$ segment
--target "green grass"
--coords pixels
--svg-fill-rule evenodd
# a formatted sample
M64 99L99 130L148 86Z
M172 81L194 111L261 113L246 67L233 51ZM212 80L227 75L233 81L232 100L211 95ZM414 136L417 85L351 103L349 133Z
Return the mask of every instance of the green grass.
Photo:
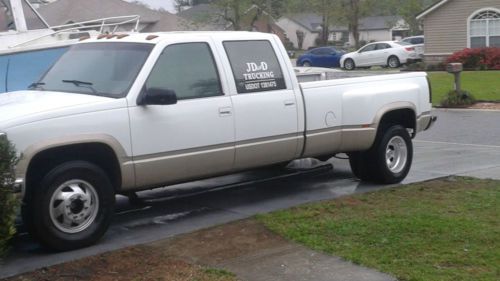
M500 71L466 71L462 73L462 89L468 91L478 100L489 101L500 101ZM430 72L428 74L431 81L433 93L433 105L439 105L444 96L451 90L453 89L454 81L454 75L444 72Z
M272 230L285 237L317 250L340 256L357 264L361 264L391 274L401 280L500 280L500 182L465 178L454 178L418 184L344 198L337 200L313 204L259 216L259 220Z

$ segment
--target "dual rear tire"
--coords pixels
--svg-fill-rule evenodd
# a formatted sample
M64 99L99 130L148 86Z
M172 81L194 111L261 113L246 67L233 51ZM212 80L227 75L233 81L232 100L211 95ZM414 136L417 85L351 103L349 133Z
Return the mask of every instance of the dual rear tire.
M349 153L349 160L352 171L355 176L364 181L386 184L392 184L401 182L407 175L411 167L413 155L413 150L411 138L407 130L402 126L396 125L382 127L379 131L373 146L367 151Z

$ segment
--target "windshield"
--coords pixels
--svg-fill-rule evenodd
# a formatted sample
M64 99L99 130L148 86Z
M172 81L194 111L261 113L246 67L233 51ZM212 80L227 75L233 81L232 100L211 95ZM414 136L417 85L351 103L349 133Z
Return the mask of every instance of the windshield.
M44 76L39 82L33 84L32 87L42 90L65 92L103 96L117 98L125 97L128 91L143 65L153 47L153 44L125 43L106 43L94 43L78 44L71 47L54 65Z

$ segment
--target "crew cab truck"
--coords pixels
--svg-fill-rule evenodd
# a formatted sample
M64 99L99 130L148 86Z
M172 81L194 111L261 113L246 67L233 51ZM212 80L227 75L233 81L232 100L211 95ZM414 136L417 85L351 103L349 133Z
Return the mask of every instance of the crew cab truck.
M287 162L298 158L313 157L324 158L342 152L348 153L353 173L362 180L384 183L398 183L406 177L412 162L412 137L431 126L435 119L431 114L430 89L425 73L411 73L299 83L286 51L275 35L249 32L176 32L151 34L105 35L83 41L72 46L29 91L1 94L0 99L0 133L14 143L21 157L15 169L18 186L23 197L22 218L32 236L48 247L58 250L69 250L93 244L104 234L112 218L115 194L122 194Z

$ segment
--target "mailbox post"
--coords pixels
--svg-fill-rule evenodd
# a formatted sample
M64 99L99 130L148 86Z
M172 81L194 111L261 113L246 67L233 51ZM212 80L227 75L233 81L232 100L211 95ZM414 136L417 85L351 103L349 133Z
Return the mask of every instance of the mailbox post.
M461 91L461 73L463 70L463 64L461 63L451 63L447 65L447 72L454 74L455 80L455 89L457 93L460 93Z

